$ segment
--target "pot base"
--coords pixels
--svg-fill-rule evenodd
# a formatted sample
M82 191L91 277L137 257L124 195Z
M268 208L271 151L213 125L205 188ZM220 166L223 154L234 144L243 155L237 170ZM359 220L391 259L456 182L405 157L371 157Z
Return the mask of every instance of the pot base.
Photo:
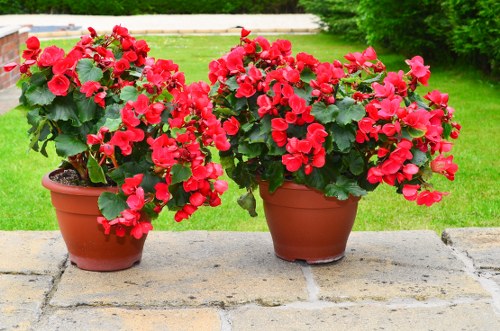
M69 253L69 257L71 264L76 266L77 268L88 271L100 271L98 272L107 271L116 271L128 269L136 265L140 264L142 256L130 258L119 260L113 259L111 260L95 259L83 257L79 257Z
M286 257L286 256L279 254L275 251L275 255L279 258L285 261L292 262L298 262L303 261L308 264L310 265L331 263L339 261L345 257L345 254L343 253L329 257L323 258L314 258L316 257L308 258Z

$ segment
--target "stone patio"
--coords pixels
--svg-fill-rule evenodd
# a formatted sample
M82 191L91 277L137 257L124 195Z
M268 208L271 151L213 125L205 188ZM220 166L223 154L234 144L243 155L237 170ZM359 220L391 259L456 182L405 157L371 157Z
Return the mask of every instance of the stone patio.
M0 232L0 330L134 330L373 330L377 329L392 330L500 330L500 228L446 229L442 240L433 231L353 232L349 241L346 257L338 263L316 266L282 261L274 256L269 233L213 232L152 232L147 239L142 262L129 270L107 273L82 271L69 263L64 244L58 232Z

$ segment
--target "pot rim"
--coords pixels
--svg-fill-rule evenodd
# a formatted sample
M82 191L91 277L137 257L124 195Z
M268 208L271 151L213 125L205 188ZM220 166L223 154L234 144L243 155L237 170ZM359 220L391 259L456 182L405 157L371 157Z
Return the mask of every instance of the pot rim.
M103 192L107 192L118 193L118 187L116 186L95 187L85 186L81 186L67 185L56 182L50 179L50 175L54 173L63 171L63 169L59 168L45 174L42 179L42 185L49 190L53 192L85 196L100 196Z
M334 197L330 197L326 196L323 192L320 191L315 188L307 186L308 185L298 184L289 180L285 180L284 183L278 188L289 190L308 191L312 190L315 191L323 196L323 197L328 198L333 198L337 199ZM354 201L359 201L361 198L361 196L357 196L349 195L349 198L345 201L349 200ZM269 185L269 181L268 181L260 179L258 181L259 185L262 184L266 185L268 187ZM344 200L340 200L338 201L342 201Z

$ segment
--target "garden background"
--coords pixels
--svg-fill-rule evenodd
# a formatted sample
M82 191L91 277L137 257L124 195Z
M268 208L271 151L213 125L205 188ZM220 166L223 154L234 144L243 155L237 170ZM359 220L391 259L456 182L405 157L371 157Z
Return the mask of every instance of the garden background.
M280 13L311 12L321 17L327 32L314 35L289 35L267 36L270 40L287 38L292 41L294 52L310 52L323 61L341 60L346 53L363 50L368 45L373 45L384 63L392 70L405 68L404 59L417 54L423 55L432 72L429 84L431 89L437 89L450 94L450 105L456 109L456 119L464 127L453 151L459 170L453 183L443 177L433 179L438 189L451 192L441 203L430 208L417 206L394 194L392 187L381 187L361 200L354 230L381 230L432 229L439 232L448 227L499 226L500 199L498 194L500 145L497 132L500 127L500 96L498 79L500 56L500 2L489 0L439 0L435 1L389 0L374 1L360 0L347 1L341 0L255 1L250 5L243 1L220 2L213 0L198 1L195 7L184 1L141 1L141 8L137 8L136 2L111 0L51 1L0 0L0 14L33 13L105 14L112 15L155 13ZM49 150L49 159L33 152L27 152L28 142L24 111L18 108L0 116L0 216L0 230L15 230L56 229L57 225L48 192L40 184L42 175L54 168L59 163L54 150ZM135 36L146 39L151 48L150 56L169 58L175 61L186 74L187 82L207 80L209 61L225 53L238 42L238 36ZM216 208L204 208L187 221L177 224L173 220L173 213L165 213L154 224L156 229L182 230L195 229L249 231L267 231L260 200L258 207L259 216L253 219L237 206L236 200L241 192L230 181L230 189L223 197L223 206ZM68 50L76 40L43 40L42 47L55 44Z

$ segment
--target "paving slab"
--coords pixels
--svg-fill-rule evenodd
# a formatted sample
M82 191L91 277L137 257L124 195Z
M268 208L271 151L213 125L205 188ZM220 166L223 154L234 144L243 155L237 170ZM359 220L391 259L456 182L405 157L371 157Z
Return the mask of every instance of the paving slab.
M454 330L500 330L500 317L494 313L490 304L481 302L482 303L468 303L439 306L419 307L411 307L395 306L389 307L373 305L360 305L337 307L328 307L320 309L294 308L280 307L276 308L244 307L229 313L233 331L256 330L264 330L268 331L279 330L293 331L312 330L318 331L343 330L392 330L396 331L405 330L441 330L445 331Z
M399 231L361 232L352 232L349 239L346 251L349 256L367 261L390 263L396 265L426 267L435 269L458 270L463 270L464 266L444 244L437 234L433 231L423 230L417 230L415 231Z
M466 297L477 298L486 298L490 296L474 278L462 271L432 269L432 268L411 267L393 264L389 262L370 262L353 259L349 256L337 264L312 268L313 277L319 289L318 294L319 299L336 302L373 300L389 302L403 298L409 298L421 301L433 299L454 300Z
M383 301L391 301L403 298L409 298L422 301L436 298L444 300L452 300L465 297L484 298L490 296L474 278L464 271L464 266L438 238L432 231L399 231L397 232L364 232L354 233L348 244L348 248L345 258L337 263L311 267L311 271L318 288L318 299L337 302L370 300Z
M51 305L64 307L80 305L94 305L185 306L219 305L224 307L254 302L268 306L279 305L296 301L306 300L308 296L306 283L300 265L283 261L274 256L271 239L269 233L212 232L193 231L176 233L168 232L152 232L147 238L141 264L124 271L109 273L101 273L82 271L71 265L63 274L57 290L50 302Z
M67 258L67 250L65 245L59 232L55 231L0 231L0 253L5 254L5 258L0 258L0 273L42 274L49 274L54 275L60 272L60 268Z
M36 330L120 330L153 330L186 331L191 330L195 331L204 330L221 330L221 322L217 310L212 308L188 309L145 309L101 308L85 308L57 310L44 317L40 324L36 325Z
M460 228L446 229L443 233L443 238L445 242L469 256L472 260L476 269L488 269L500 271L500 227L496 228Z
M43 302L46 295L51 289L53 279L51 276L31 275L22 275L0 274L0 330L11 330L15 329L22 330L29 330L41 315Z

